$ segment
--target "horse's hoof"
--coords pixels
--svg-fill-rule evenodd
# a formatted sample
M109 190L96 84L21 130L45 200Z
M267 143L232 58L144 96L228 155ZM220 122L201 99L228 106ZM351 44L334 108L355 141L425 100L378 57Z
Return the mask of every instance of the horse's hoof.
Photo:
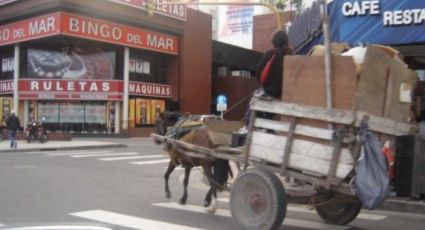
M213 207L207 208L207 212L212 214L216 213L217 209L217 207L215 206L211 206Z
M210 203L209 209L208 207L207 210L209 213L216 213L217 209L217 204L216 199L213 198L211 202Z
M211 201L207 201L205 200L203 204L204 207L209 207L211 203Z
M186 199L181 199L180 202L181 205L185 205L186 203Z

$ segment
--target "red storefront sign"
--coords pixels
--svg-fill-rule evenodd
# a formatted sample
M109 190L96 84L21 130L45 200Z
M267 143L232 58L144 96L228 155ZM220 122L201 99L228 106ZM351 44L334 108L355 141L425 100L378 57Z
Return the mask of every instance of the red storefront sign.
M167 98L171 98L172 94L171 88L172 89L171 85L161 84L156 84L140 82L129 82L129 94L132 95L145 96L152 97Z
M61 21L62 23L62 33L67 35L100 41L123 45L138 48L147 49L160 52L178 55L178 37L136 28L92 18L68 13L62 13Z
M170 17L185 21L186 19L186 7L183 5L172 5L162 4L165 2L171 2L171 0L167 1L163 0L109 0L111 1L126 5L147 11L148 11L149 7L149 2L153 3L154 10L154 14L159 14Z
M14 87L13 80L4 80L0 81L0 95L8 94L12 94L13 92Z
M52 80L30 79L19 80L19 99L41 99L50 100L54 99L73 100L123 100L123 83L119 80Z
M137 48L146 49L159 52L177 55L179 48L179 42L177 37L170 35L137 28L79 15L61 12L50 14L6 25L0 26L0 46L54 35L61 34L93 40Z
M34 18L0 26L0 46L39 38L55 35L60 33L60 13L54 13Z

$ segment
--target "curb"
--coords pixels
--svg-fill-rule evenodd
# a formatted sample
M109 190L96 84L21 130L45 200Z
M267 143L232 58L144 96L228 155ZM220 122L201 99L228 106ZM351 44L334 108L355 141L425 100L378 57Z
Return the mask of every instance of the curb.
M49 151L68 150L74 150L91 149L110 148L115 148L128 147L128 146L124 144L120 144L116 143L118 144L99 145L89 146L78 146L58 147L48 147L34 148L14 149L0 150L0 153L3 153L8 152L6 153L15 152L25 152L32 151L30 152L41 151Z
M404 212L421 214L425 214L425 202L421 201L408 201L410 200L399 198L401 199L390 199L382 203L380 207L377 208L377 210L391 211L398 212Z

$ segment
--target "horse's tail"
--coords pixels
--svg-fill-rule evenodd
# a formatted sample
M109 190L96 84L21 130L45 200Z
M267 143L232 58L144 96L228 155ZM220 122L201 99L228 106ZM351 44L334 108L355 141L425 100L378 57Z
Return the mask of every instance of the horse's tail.
M218 159L214 161L213 166L213 179L216 184L217 182L217 189L221 191L226 188L225 187L228 179L229 179L229 175L233 176L230 165L228 160L222 159Z

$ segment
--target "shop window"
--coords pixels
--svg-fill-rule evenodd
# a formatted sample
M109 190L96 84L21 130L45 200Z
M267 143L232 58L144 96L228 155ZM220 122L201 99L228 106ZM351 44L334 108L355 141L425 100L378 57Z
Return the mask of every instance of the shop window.
M146 51L131 50L130 55L129 65L129 69L130 81L144 82L153 83L158 83L163 84L167 83L167 69L168 61L169 57L167 55Z
M44 117L47 129L51 131L80 132L102 132L107 131L107 102L39 102L37 105L38 120Z
M83 42L56 42L52 45L46 46L39 43L32 43L27 46L21 48L21 64L22 76L29 78L68 79L66 80L83 79L102 79L106 80L117 79L122 79L122 67L117 67L117 61L122 61L122 50L114 46L105 46L97 43Z
M14 71L14 56L13 49L11 48L3 48L1 49L0 50L0 80L8 80L13 79Z
M4 123L6 119L9 115L12 108L11 108L13 100L13 98L11 97L0 97L0 108L1 124L0 126L5 126L6 124Z
M157 99L135 98L130 99L129 107L129 118L130 122L129 123L130 127L135 127L154 125L159 114L160 113L165 111L165 100Z

